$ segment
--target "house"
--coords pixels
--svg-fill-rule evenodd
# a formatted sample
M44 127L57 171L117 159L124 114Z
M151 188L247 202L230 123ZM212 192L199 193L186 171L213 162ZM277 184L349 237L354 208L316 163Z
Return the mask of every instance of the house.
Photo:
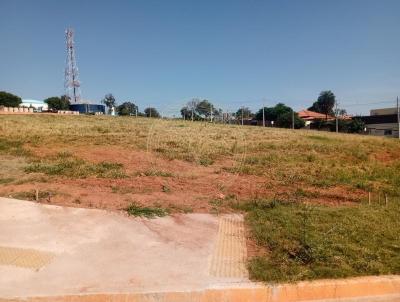
M302 110L298 112L298 116L302 119L305 120L305 126L309 128L312 123L316 121L321 121L328 120L328 121L336 119L334 117L329 115L326 118L326 115L324 114L308 110Z
M397 108L384 108L380 109L376 109L370 110L370 116L365 116L359 117L365 124L365 129L368 134L380 136L394 137L398 137L399 133L399 120Z
M21 103L20 102L19 107L24 107L33 108L37 111L39 112L48 110L48 104L42 101L30 99L23 99Z

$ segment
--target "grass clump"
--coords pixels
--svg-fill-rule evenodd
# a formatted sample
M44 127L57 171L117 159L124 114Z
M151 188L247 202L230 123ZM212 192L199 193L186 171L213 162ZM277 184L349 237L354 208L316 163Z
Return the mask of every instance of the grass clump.
M9 195L13 198L23 200L32 200L30 201L36 200L36 192L32 190L33 191L23 191L12 193ZM51 191L38 191L38 196L37 196L39 200L46 199L48 199L55 195L56 195L56 193Z
M127 207L126 210L129 215L134 216L144 217L148 218L163 217L169 214L168 210L160 207L158 206L153 207L149 207L141 206L135 203L133 203Z
M143 172L138 172L137 175L151 176L168 177L173 177L174 175L175 174L166 171L155 169L149 169Z
M106 162L94 163L90 163L81 159L70 157L59 156L55 161L36 161L26 167L24 172L31 173L42 173L55 176L56 175L78 178L84 178L92 176L100 178L122 178L126 176L122 169L123 165L119 163Z
M4 155L4 154L8 155L19 156L26 156L30 155L30 152L23 147L23 143L20 141L3 138L0 137L0 155Z
M355 206L347 206L333 207L318 205L308 205L275 201L267 201L259 200L237 206L248 212L246 218L252 233L258 245L267 251L264 255L252 258L249 262L249 269L252 279L270 282L287 282L325 278L341 278L353 276L390 274L400 274L400 222L398 218L400 214L400 200L393 200L388 206L359 204Z

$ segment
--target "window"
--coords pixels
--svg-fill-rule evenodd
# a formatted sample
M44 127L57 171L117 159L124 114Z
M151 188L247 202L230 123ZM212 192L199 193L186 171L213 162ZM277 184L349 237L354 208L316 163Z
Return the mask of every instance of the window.
M385 137L387 135L392 135L392 129L385 129L384 132Z

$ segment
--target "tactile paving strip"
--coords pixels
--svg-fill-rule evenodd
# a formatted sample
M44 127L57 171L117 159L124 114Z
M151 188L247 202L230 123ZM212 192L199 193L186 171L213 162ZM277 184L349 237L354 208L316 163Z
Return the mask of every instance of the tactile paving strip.
M243 216L239 215L231 215L227 216L222 216L219 220L219 228L217 242L211 261L210 274L217 277L236 278L248 278L248 272L246 267L247 252L244 225Z
M40 251L32 249L26 249L10 247L4 247L0 246L0 265L10 265L37 270L49 263L53 258L54 254L47 252Z

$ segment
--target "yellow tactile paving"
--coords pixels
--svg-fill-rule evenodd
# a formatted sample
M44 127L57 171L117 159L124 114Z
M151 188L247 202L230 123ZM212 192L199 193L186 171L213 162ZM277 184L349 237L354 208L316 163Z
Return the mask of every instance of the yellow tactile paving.
M26 268L35 269L39 269L47 264L51 261L54 256L54 254L47 252L40 251L32 249L26 249L10 247L4 247L0 246L0 265L11 265Z
M243 216L237 215L230 215L228 216L222 216L219 221L219 228L216 246L212 257L210 269L210 274L217 277L238 278L248 278L248 273L246 266L247 253L244 228Z

